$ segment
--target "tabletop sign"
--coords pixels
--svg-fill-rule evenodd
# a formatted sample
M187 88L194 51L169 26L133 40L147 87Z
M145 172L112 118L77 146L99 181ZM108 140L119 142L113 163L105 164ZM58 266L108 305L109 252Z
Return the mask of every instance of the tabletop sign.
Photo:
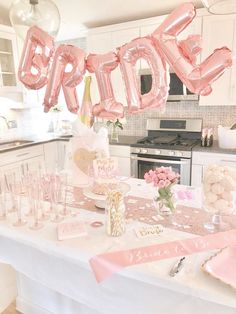
M80 221L72 220L74 221L68 221L59 223L57 227L57 232L58 240L63 240L70 239L87 235L87 234L84 223Z
M118 167L118 163L117 158L111 157L107 158L105 158L95 159L93 162L94 173L95 177L100 178L113 178L117 175Z
M163 228L160 227L162 226L156 225L153 226L137 228L135 229L135 233L138 238L143 238L159 235L162 231L163 233Z

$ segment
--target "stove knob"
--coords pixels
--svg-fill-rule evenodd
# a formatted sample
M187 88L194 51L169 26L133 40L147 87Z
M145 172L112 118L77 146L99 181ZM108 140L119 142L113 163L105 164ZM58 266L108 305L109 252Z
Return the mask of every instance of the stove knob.
M161 155L161 151L159 150L155 150L155 155Z
M141 149L137 148L136 151L136 153L141 153Z
M144 154L148 153L148 150L146 149L141 149L141 153Z
M176 155L175 154L175 152L173 151L169 151L169 155L172 156Z

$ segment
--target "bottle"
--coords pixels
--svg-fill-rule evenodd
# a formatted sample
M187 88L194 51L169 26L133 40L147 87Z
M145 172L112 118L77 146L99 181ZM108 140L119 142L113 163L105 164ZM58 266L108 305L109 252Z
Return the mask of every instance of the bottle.
M83 123L90 128L91 128L94 122L94 118L92 112L92 104L90 92L91 78L91 76L86 76L85 79L85 84L83 98L81 107L79 115L79 117L82 123Z
M209 128L207 134L207 142L206 146L209 147L213 145L213 129L211 128Z
M202 147L206 147L207 145L207 138L208 130L209 129L205 128L202 130L201 141L201 145Z

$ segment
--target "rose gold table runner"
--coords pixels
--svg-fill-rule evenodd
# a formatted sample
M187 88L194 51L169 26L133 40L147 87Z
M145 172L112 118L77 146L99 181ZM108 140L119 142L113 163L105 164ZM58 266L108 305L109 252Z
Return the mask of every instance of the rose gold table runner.
M203 210L195 208L185 206L181 205L177 206L176 213L170 218L166 217L164 218L158 215L156 209L154 208L152 200L139 197L128 196L125 198L126 210L126 217L127 221L132 220L138 221L152 225L156 224L160 224L166 227L198 235L204 235L208 233L204 227L204 222L210 222L211 216ZM96 212L100 213L104 213L104 210L96 208L94 200L89 199L83 195L83 190L80 188L71 187L69 191L67 201L68 205L77 208L82 208L87 210ZM222 217L225 222L229 223L229 229L236 229L236 215L230 215Z

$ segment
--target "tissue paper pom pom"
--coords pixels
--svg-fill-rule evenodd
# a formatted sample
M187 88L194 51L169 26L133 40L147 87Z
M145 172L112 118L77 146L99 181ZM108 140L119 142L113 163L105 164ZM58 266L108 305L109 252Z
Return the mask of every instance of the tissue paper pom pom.
M207 171L210 170L214 171L213 172L217 169L218 169L219 166L215 164L210 165L208 166Z
M217 212L218 210L215 208L214 203L208 202L206 200L205 205L205 210L213 214Z
M206 202L211 203L215 203L213 202L217 201L218 198L217 195L211 192L208 192L206 195Z
M218 211L224 211L226 207L227 208L228 206L228 202L226 200L222 199L218 199L214 204L215 209Z
M222 198L229 202L232 202L233 201L233 197L232 193L228 192L229 191L224 191L222 194Z
M209 183L217 183L221 181L224 177L221 173L217 171L217 172L212 174L212 175L206 177L206 181Z
M203 186L203 189L205 193L209 192L211 189L211 184L205 182Z
M228 203L228 207L227 205L222 211L222 213L227 214L231 214L233 210L232 204Z
M223 193L224 192L224 188L221 184L217 183L213 184L212 183L211 190L214 194L218 194L218 195Z
M234 180L229 176L225 176L221 181L220 183L225 190L232 191L236 189L236 185Z

